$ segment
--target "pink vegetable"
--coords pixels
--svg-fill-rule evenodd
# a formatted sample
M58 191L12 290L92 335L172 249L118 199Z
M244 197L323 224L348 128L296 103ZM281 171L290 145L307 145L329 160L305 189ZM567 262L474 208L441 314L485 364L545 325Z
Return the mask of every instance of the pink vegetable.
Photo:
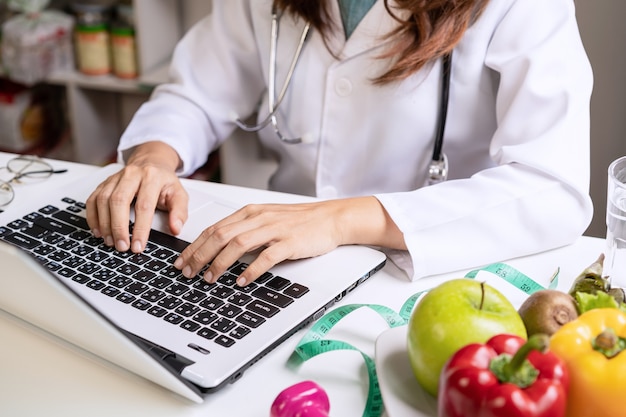
M330 408L329 398L322 387L312 381L303 381L287 388L280 392L272 404L270 412L270 417L328 417Z

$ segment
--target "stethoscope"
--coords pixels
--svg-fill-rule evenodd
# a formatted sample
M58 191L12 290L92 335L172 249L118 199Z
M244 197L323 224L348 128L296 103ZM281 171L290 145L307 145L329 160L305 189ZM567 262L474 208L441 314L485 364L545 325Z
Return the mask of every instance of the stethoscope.
M304 142L302 137L289 138L283 135L278 127L276 115L289 86L303 47L310 32L310 23L307 22L302 31L297 47L278 97L276 99L276 74L278 33L280 17L274 5L272 11L269 65L268 84L268 114L263 120L253 124L247 124L239 118L235 118L236 125L243 130L249 132L256 132L271 124L278 138L283 142L289 144L298 144ZM442 69L442 84L440 102L439 117L431 161L428 167L428 184L432 185L446 180L448 173L448 160L446 155L443 151L443 143L449 96L449 89L451 70L452 52L443 56Z

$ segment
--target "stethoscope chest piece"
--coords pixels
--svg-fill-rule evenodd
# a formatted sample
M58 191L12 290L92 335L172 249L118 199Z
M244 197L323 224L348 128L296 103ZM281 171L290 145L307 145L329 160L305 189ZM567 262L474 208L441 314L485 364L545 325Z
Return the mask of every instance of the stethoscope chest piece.
M428 185L433 185L442 182L446 180L448 175L448 160L446 154L442 153L440 160L432 160L429 165L428 174Z

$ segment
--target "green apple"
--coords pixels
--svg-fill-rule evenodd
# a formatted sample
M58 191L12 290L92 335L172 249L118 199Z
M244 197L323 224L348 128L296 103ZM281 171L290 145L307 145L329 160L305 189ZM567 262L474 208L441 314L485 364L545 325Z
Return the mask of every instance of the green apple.
M432 395L437 396L439 376L444 365L451 356L462 347L471 343L484 343L493 335L505 333L527 337L525 326L515 307L511 303L501 292L485 283L467 278L459 278L444 282L431 290L421 298L411 315L408 327L407 348L410 361L415 377L424 390Z

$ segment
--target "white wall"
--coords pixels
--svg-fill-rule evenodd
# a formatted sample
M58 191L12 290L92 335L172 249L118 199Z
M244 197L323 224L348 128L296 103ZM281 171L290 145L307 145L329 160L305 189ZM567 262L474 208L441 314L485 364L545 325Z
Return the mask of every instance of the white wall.
M592 140L591 157L592 174L590 191L595 207L594 218L586 234L593 236L604 237L606 229L605 220L607 168L610 162L618 157L626 154L626 26L623 21L626 16L626 0L577 0L576 3L580 32L594 71L594 88L591 107L591 136Z

